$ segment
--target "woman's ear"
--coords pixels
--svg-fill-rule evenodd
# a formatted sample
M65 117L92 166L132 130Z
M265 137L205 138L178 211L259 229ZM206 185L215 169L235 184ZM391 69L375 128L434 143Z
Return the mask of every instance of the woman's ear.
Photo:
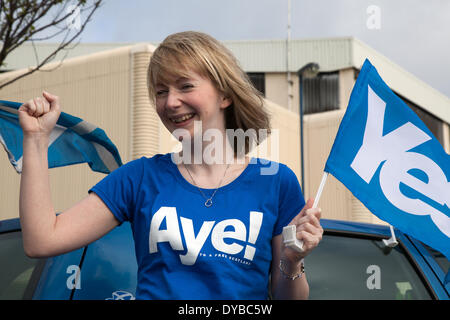
M225 97L222 97L221 109L222 108L224 109L231 105L233 101L232 100L231 98L227 97L223 96Z

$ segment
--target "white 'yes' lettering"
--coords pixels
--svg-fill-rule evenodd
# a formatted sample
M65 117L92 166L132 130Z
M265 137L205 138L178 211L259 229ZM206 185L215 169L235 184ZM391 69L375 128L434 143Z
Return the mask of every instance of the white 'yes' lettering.
M429 158L419 153L408 151L432 139L427 134L409 122L383 136L384 119L386 104L368 85L368 113L363 142L351 165L352 169L366 182L369 183L382 162L385 161L380 171L380 186L388 201L401 210L411 214L420 215L429 215L434 223L446 236L450 238L450 218L440 211L420 200L407 197L400 191L400 183L404 184L442 205L450 206L450 184L441 168ZM418 169L426 174L429 181L426 183L410 174L411 169Z

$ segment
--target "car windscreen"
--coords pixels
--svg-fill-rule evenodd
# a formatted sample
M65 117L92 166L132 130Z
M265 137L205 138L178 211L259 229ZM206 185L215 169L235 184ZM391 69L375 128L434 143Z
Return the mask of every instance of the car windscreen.
M376 299L399 300L430 299L432 298L425 284L408 258L406 253L400 244L393 248L387 248L380 239L325 234L321 243L305 260L305 264L310 290L310 299L337 299L341 300L354 299Z
M32 287L33 272L40 267L42 261L38 259L31 259L26 256L23 249L22 239L20 230L15 232L0 233L0 300L13 300L31 298L31 293L26 289Z
M450 266L450 262L442 253L423 243L422 244L429 252L433 258L439 266L443 272L445 274L447 274L449 272Z

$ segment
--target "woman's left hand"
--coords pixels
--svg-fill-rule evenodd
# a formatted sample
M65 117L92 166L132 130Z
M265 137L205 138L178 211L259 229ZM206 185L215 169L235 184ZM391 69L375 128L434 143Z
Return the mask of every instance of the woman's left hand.
M323 229L320 224L321 210L320 208L312 208L315 199L309 199L301 211L288 225L296 225L296 233L297 239L303 241L303 252L298 252L290 248L285 246L282 241L282 259L286 260L294 264L298 262L309 254L319 243L322 239Z

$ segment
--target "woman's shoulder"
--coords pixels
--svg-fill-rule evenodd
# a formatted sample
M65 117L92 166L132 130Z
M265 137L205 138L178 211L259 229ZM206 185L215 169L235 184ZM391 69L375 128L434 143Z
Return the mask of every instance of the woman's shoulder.
M131 160L127 162L114 171L126 171L128 172L133 171L137 171L142 172L143 168L152 167L156 167L167 166L168 162L172 160L170 154L156 154L150 157L144 156L139 158Z
M260 175L283 177L288 176L295 174L291 168L286 164L281 162L268 159L264 158L258 158L252 157L249 164L255 166L259 171Z
M155 165L166 163L171 160L171 155L170 153L162 154L159 153L152 156L142 156L138 158L131 160L125 164L129 166L146 164Z
M169 153L163 154L159 153L149 157L145 156L139 157L141 158L135 159L146 163L159 165L158 164L166 163L169 161L171 161L171 153Z

